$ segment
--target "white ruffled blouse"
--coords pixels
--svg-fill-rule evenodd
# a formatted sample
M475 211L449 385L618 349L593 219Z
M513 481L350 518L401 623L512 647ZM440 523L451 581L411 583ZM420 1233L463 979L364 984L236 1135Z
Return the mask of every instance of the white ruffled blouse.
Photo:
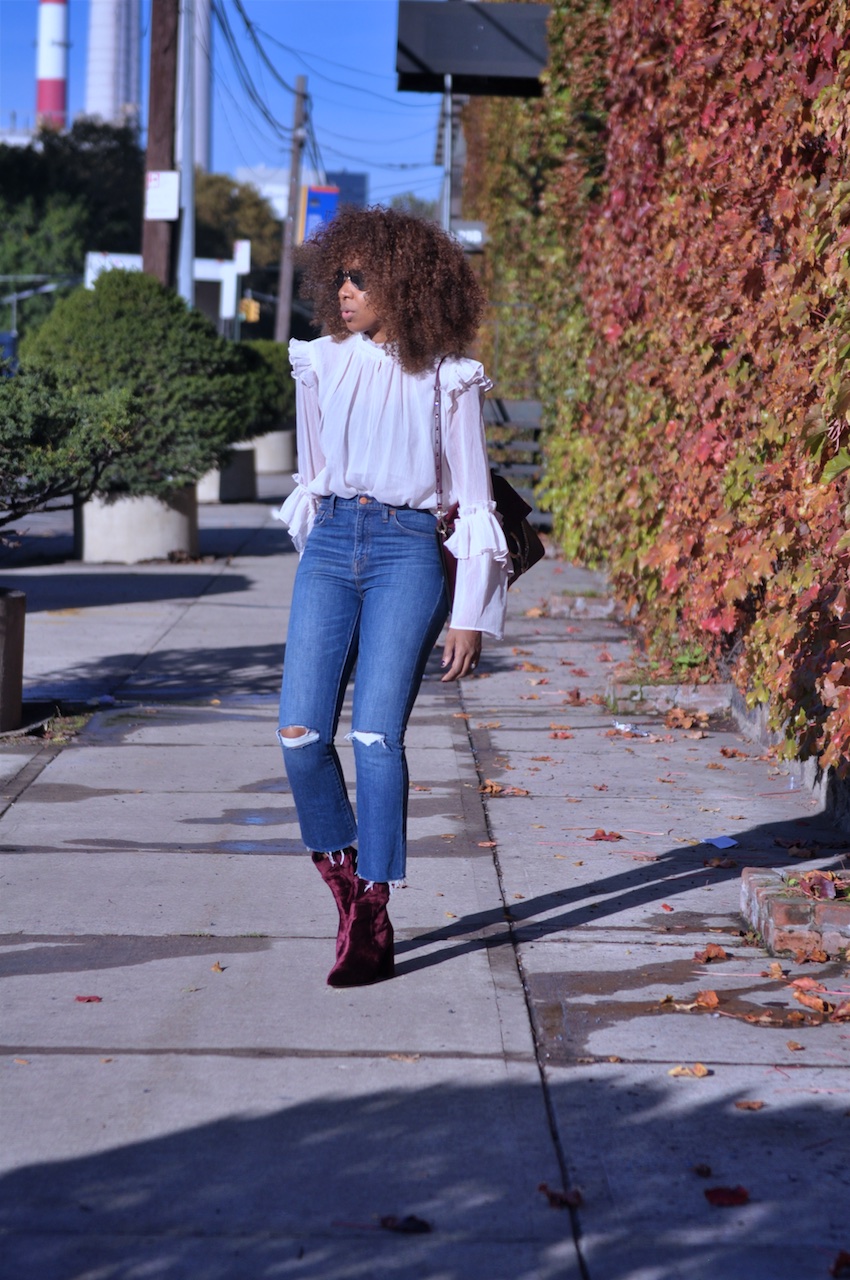
M292 340L288 347L296 385L298 470L295 489L276 515L286 523L297 550L302 553L312 527L319 497L334 494L347 499L365 493L385 504L437 511L434 447L434 369L415 375L405 372L389 350L360 334L337 341L327 336L310 342ZM480 364L470 359L446 358L439 371L442 391L443 505L460 504L455 529L447 544L459 562L451 622L454 627L482 631L499 638L503 635L509 555L492 496L482 414L483 396L491 385Z

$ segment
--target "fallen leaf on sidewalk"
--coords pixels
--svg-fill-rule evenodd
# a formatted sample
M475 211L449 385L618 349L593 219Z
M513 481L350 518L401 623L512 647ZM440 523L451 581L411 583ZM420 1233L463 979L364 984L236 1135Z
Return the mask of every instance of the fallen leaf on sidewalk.
M410 784L410 790L420 792L429 792L433 789L427 786L416 784Z
M582 696L580 690L577 688L567 692L565 699L564 698L565 705L576 706L585 706L588 700Z
M30 1061L26 1059L22 1058L15 1058L12 1062L16 1065L30 1065Z
M549 676L541 676L539 680L529 680L529 685L545 684L549 683Z
M584 838L589 841L607 841L612 842L624 839L622 835L615 831L606 832L603 828L597 828L592 836Z
M739 865L737 861L731 858L714 857L703 861L703 866L712 869L731 869L735 868Z
M579 678L588 678L588 672L581 668L575 667L572 671L573 675Z
M795 999L801 1004L819 1013L826 1014L833 1012L834 1006L827 1001L822 999L818 996L804 991L796 990L793 994Z
M530 618L539 618L547 616L547 609L544 607L536 606L525 611L523 616Z
M830 1015L830 1021L840 1021L850 1019L850 1000L845 1000L838 1004Z
M493 841L483 841L478 843L478 847L485 848L491 848L496 847L497 842Z
M828 959L826 952L819 948L813 947L810 949L802 949L795 954L794 959L795 963L799 964L808 963L826 963Z
M715 1009L719 1004L719 998L715 990L705 990L697 993L695 1003L697 1007L707 1009Z
M551 739L562 740L573 739L574 733L562 730L557 730L550 732L549 736Z
M767 971L762 971L761 976L771 978L775 980L779 980L786 976L781 964L779 961L772 961Z
M500 794L503 796L517 796L524 797L530 795L530 791L526 789L516 786L502 787Z
M551 1208L578 1208L584 1203L581 1191L577 1188L572 1188L565 1191L552 1190L545 1182L538 1185L538 1190L546 1196Z
M519 647L513 647L512 652L514 656L530 656L533 651L526 649Z
M798 991L823 992L827 990L826 986L815 979L808 977L804 977L793 980L788 986Z
M734 1105L736 1109L743 1111L758 1111L764 1108L765 1104L763 1100L738 1100Z
M501 727L501 721L491 721L489 722L479 722L478 728L493 729Z
M397 1061L407 1063L414 1063L419 1061L421 1056L420 1054L410 1054L396 1052L388 1054L388 1059L392 1061Z
M603 792L608 790L608 784L604 783L600 784L593 784L595 790Z
M453 718L459 718L467 720L471 719L470 718L470 713L453 713Z
M737 748L725 746L720 748L720 754L726 758L733 759L746 759L750 758L748 753Z
M692 729L696 726L706 726L709 718L707 712L697 711L691 711L678 706L670 709L665 716L665 727L672 728Z
M422 1234L432 1232L433 1228L431 1224L415 1215L408 1215L401 1218L394 1215L387 1215L380 1218L380 1225L382 1229L404 1234Z
M497 795L501 793L503 789L502 785L490 779L485 779L485 782L478 789L481 794L490 795Z
M531 757L531 760L539 762L556 763L553 757L546 755L537 756Z
M718 762L708 762L705 767L710 770L725 770L726 766Z
M685 1077L692 1078L705 1078L713 1074L703 1063L696 1063L693 1067L681 1065L679 1065L668 1070L667 1074L672 1077L679 1078Z
M519 664L516 664L514 669L517 670L529 672L545 672L549 670L544 666L526 661Z
M610 663L614 661L611 655L607 651L603 650L597 656L597 661L601 663Z
M733 1188L721 1187L706 1189L704 1194L709 1203L716 1207L737 1207L749 1203L749 1192L740 1185Z
M79 995L75 997L75 1002L84 1003L98 1003L102 1002L102 997L97 995Z
M673 912L675 909L670 905L666 903L661 904L663 910L667 912Z
M566 730L570 729L570 725L568 723L564 723L550 722L549 726L550 730Z
M790 1040L786 1042L787 1048L792 1051L800 1051L804 1050L804 1046L800 1043L794 1040Z
M220 973L225 971L225 967L220 964L217 960L211 967L210 965L211 971Z
M723 961L729 959L730 957L723 947L718 944L710 943L701 951L694 952L694 959L703 964L711 963L713 961Z

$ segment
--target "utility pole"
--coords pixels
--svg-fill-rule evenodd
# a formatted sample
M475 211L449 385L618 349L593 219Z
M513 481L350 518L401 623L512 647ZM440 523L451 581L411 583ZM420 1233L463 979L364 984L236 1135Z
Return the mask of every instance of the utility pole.
M296 80L295 103L290 168L290 177L287 213L283 226L281 261L274 337L277 343L287 343L290 335L294 267L295 221L298 214L301 180L301 158L305 140L306 77L298 76Z
M171 171L174 167L175 114L179 0L152 0L148 127L146 159L146 172ZM164 220L145 220L143 224L143 270L167 286L171 285L173 277L173 241L172 222Z
M447 232L451 233L452 205L453 137L453 114L452 77L449 73L444 76L443 117L443 141L444 175L442 221L443 229Z
M195 14L193 0L182 0L180 31L181 90L180 97L182 116L180 123L181 154L180 165L180 210L178 264L178 292L191 308L194 304L195 214L194 176L194 120Z

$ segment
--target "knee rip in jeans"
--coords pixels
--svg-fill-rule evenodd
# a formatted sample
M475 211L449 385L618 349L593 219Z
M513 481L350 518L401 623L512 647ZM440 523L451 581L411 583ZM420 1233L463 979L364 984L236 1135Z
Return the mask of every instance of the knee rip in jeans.
M359 731L355 730L345 735L347 741L358 742L366 746L380 745L387 748L388 744L386 739L386 735L379 733Z
M302 726L287 726L278 729L277 734L281 746L286 749L305 747L319 740L320 736L318 731Z

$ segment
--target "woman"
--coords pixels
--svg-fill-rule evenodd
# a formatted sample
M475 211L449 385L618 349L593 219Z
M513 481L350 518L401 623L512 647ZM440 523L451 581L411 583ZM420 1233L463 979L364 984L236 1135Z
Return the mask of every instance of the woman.
M454 681L476 668L483 633L502 635L507 583L507 547L494 511L481 412L488 381L479 363L462 357L479 324L485 300L460 246L433 224L396 211L344 209L307 245L303 288L326 335L314 341L289 343L296 388L299 475L280 513L302 558L296 575L285 655L278 734L304 840L335 899L339 914L336 962L327 979L331 986L360 986L393 976L393 931L387 912L390 890L405 880L408 780L403 734L428 659L446 620L449 607L435 532L437 499L434 429L436 379L440 381L443 503L461 505L449 546L459 560L454 603L442 653L443 681ZM343 695L356 664L351 732L356 768L356 820L347 793L334 743Z

